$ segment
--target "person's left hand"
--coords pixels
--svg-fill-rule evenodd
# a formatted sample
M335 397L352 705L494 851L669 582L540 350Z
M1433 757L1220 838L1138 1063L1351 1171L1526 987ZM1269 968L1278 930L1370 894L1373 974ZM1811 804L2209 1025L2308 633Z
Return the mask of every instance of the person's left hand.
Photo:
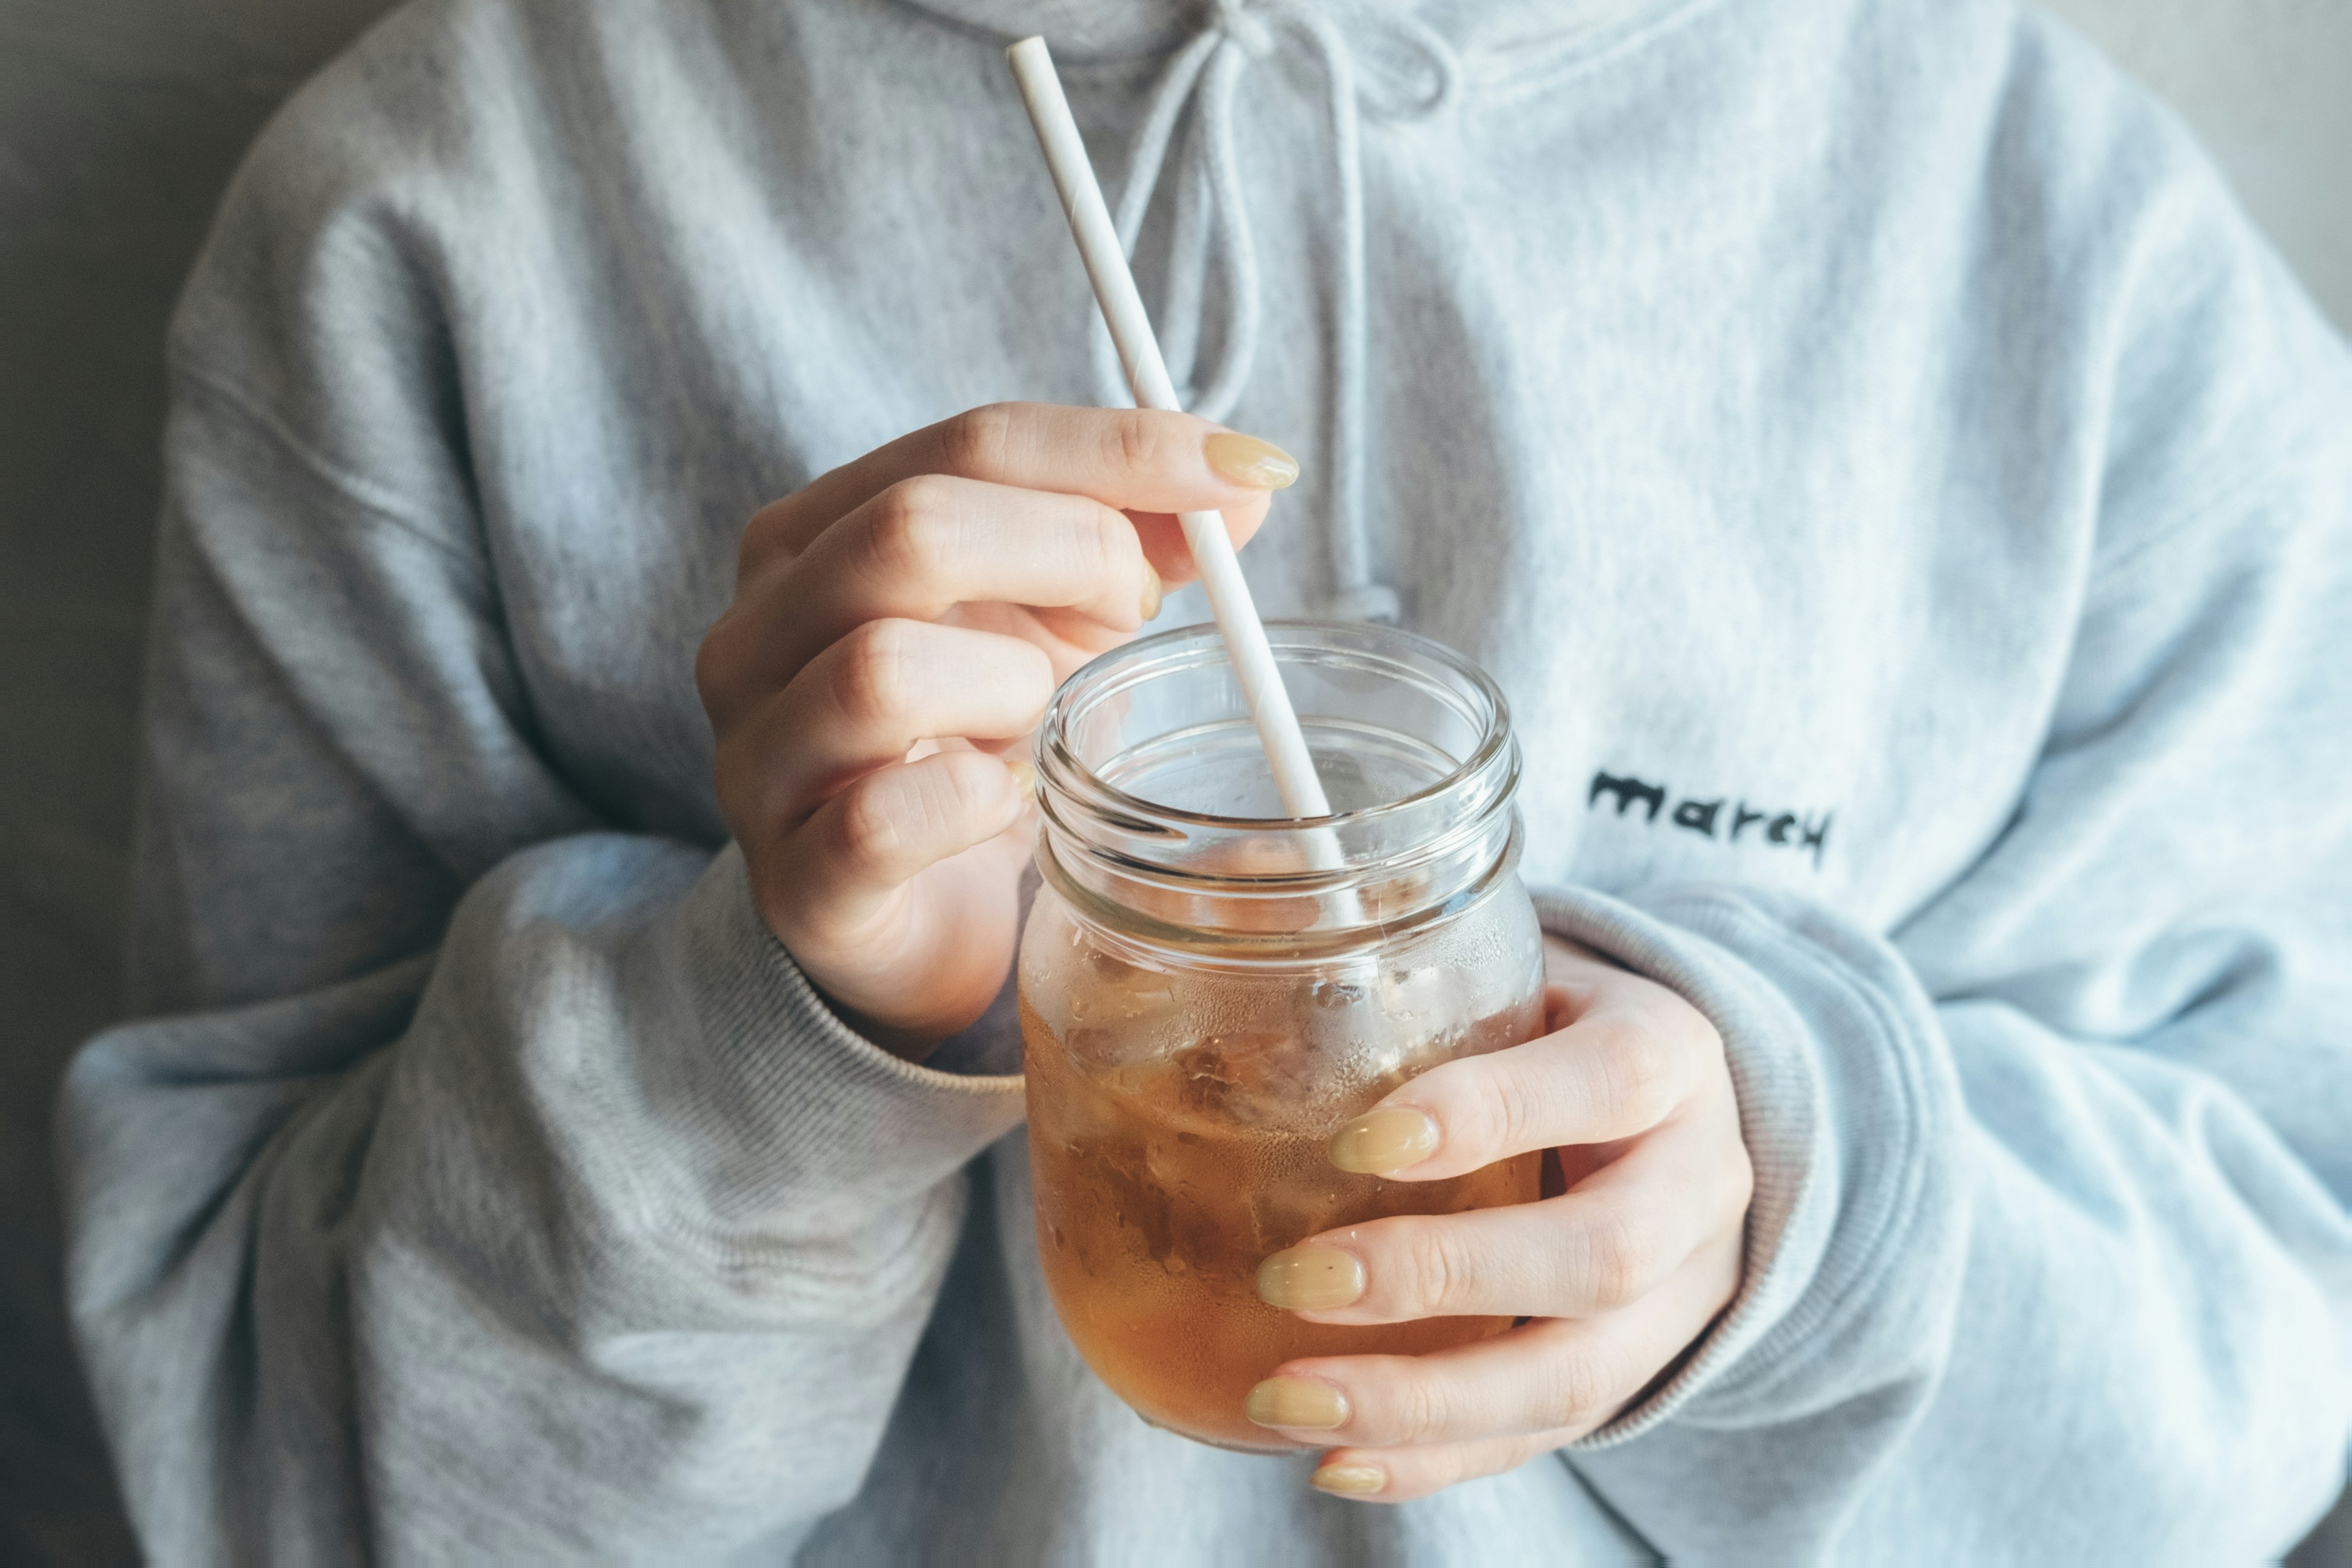
M1261 1297L1318 1324L1378 1324L1439 1316L1486 1314L1530 1319L1494 1339L1421 1356L1307 1357L1285 1363L1250 1393L1249 1417L1303 1444L1330 1447L1313 1479L1325 1491L1370 1500L1400 1501L1514 1467L1596 1429L1643 1392L1696 1342L1738 1291L1752 1177L1720 1035L1699 1012L1673 992L1547 936L1551 1033L1516 1047L1445 1063L1413 1079L1333 1139L1334 1163L1405 1182L1450 1178L1528 1151L1558 1148L1569 1190L1536 1203L1435 1216L1395 1216L1323 1234L1267 1260L1258 1278Z

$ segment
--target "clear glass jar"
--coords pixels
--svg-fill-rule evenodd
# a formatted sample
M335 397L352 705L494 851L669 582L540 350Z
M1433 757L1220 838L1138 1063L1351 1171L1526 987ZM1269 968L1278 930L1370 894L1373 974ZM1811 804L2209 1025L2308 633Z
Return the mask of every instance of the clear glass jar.
M1285 818L1222 644L1213 627L1185 628L1128 645L1087 665L1055 695L1037 735L1042 884L1021 944L1020 980L1035 1221L1045 1272L1060 1319L1097 1375L1153 1424L1225 1447L1289 1451L1243 1415L1247 1390L1284 1361L1307 1354L1423 1352L1501 1332L1505 1318L1455 1318L1378 1327L1313 1326L1258 1300L1254 1278L1262 1259L1318 1233L1387 1215L1452 1212L1536 1198L1540 1156L1528 1154L1452 1181L1404 1184L1341 1172L1327 1157L1330 1136L1402 1082L1443 1060L1519 1044L1541 1026L1540 928L1517 876L1518 754L1502 694L1475 665L1436 644L1388 627L1275 622L1267 631L1336 814L1310 824Z

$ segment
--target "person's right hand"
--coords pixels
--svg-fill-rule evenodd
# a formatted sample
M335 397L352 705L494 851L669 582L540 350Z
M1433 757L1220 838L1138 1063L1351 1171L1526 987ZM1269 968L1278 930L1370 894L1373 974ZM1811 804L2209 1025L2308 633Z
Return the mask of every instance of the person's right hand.
M1024 788L995 752L1033 729L1058 681L1157 614L1162 585L1194 574L1174 512L1220 510L1237 545L1257 530L1272 490L1293 481L1297 465L1278 448L1181 414L1003 404L973 410L886 445L758 511L743 534L735 598L700 645L696 684L716 733L717 797L748 863L754 899L764 922L847 1022L909 1059L979 1017L1001 988L1017 942L1017 883L1032 843Z

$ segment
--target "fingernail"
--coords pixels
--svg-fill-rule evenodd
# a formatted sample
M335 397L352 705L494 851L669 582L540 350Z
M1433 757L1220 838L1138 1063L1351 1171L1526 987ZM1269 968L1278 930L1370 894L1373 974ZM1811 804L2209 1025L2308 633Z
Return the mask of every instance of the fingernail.
M1205 458L1214 471L1233 483L1250 488L1270 490L1289 487L1299 475L1299 463L1280 447L1250 436L1222 431L1208 437L1204 444Z
M1437 1151L1440 1132L1433 1119L1420 1110L1404 1108L1375 1110L1346 1124L1330 1141L1330 1162L1339 1169L1359 1173L1386 1174L1419 1163Z
M1335 1428L1345 1423L1349 1414L1346 1398L1335 1385L1318 1380L1289 1376L1276 1376L1255 1384L1245 1399L1245 1415L1255 1424L1267 1427L1323 1430Z
M1383 1489L1386 1482L1385 1471L1377 1467L1361 1465L1331 1465L1319 1468L1310 1476L1310 1483L1318 1489L1334 1494L1358 1496L1374 1494Z
M1163 596L1163 588L1160 577L1148 561L1144 563L1145 580L1139 605L1140 618L1146 622L1153 621L1161 610Z
M1018 754L1002 759L1024 801L1034 805L1037 794L1037 783L1035 767L1033 760L1026 756Z
M1256 1290L1262 1300L1274 1307L1296 1310L1325 1310L1347 1306L1361 1297L1366 1288L1366 1273L1360 1261L1349 1253L1333 1247L1305 1245L1282 1251L1265 1259L1256 1274Z

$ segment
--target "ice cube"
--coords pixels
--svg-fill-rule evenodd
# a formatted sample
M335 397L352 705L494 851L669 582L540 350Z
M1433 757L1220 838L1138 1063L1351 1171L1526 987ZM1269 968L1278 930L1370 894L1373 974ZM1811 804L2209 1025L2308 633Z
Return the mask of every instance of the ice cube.
M1464 982L1453 967L1440 963L1420 963L1408 967L1384 966L1381 972L1381 1005L1395 1034L1407 1037L1423 1037L1465 1016Z
M1080 973L1073 979L1069 1005L1073 1020L1088 1025L1125 1025L1165 1013L1175 1005L1170 976L1164 972L1134 964L1097 948L1087 952Z
M1327 1094L1329 1059L1297 1030L1241 1029L1210 1036L1171 1055L1179 1100L1194 1116L1230 1127L1293 1129L1314 1115L1318 1101Z
M1309 1000L1318 1009L1341 1009L1362 1005L1370 993L1364 982L1367 976L1355 969L1338 975L1327 975L1312 982L1309 987Z

